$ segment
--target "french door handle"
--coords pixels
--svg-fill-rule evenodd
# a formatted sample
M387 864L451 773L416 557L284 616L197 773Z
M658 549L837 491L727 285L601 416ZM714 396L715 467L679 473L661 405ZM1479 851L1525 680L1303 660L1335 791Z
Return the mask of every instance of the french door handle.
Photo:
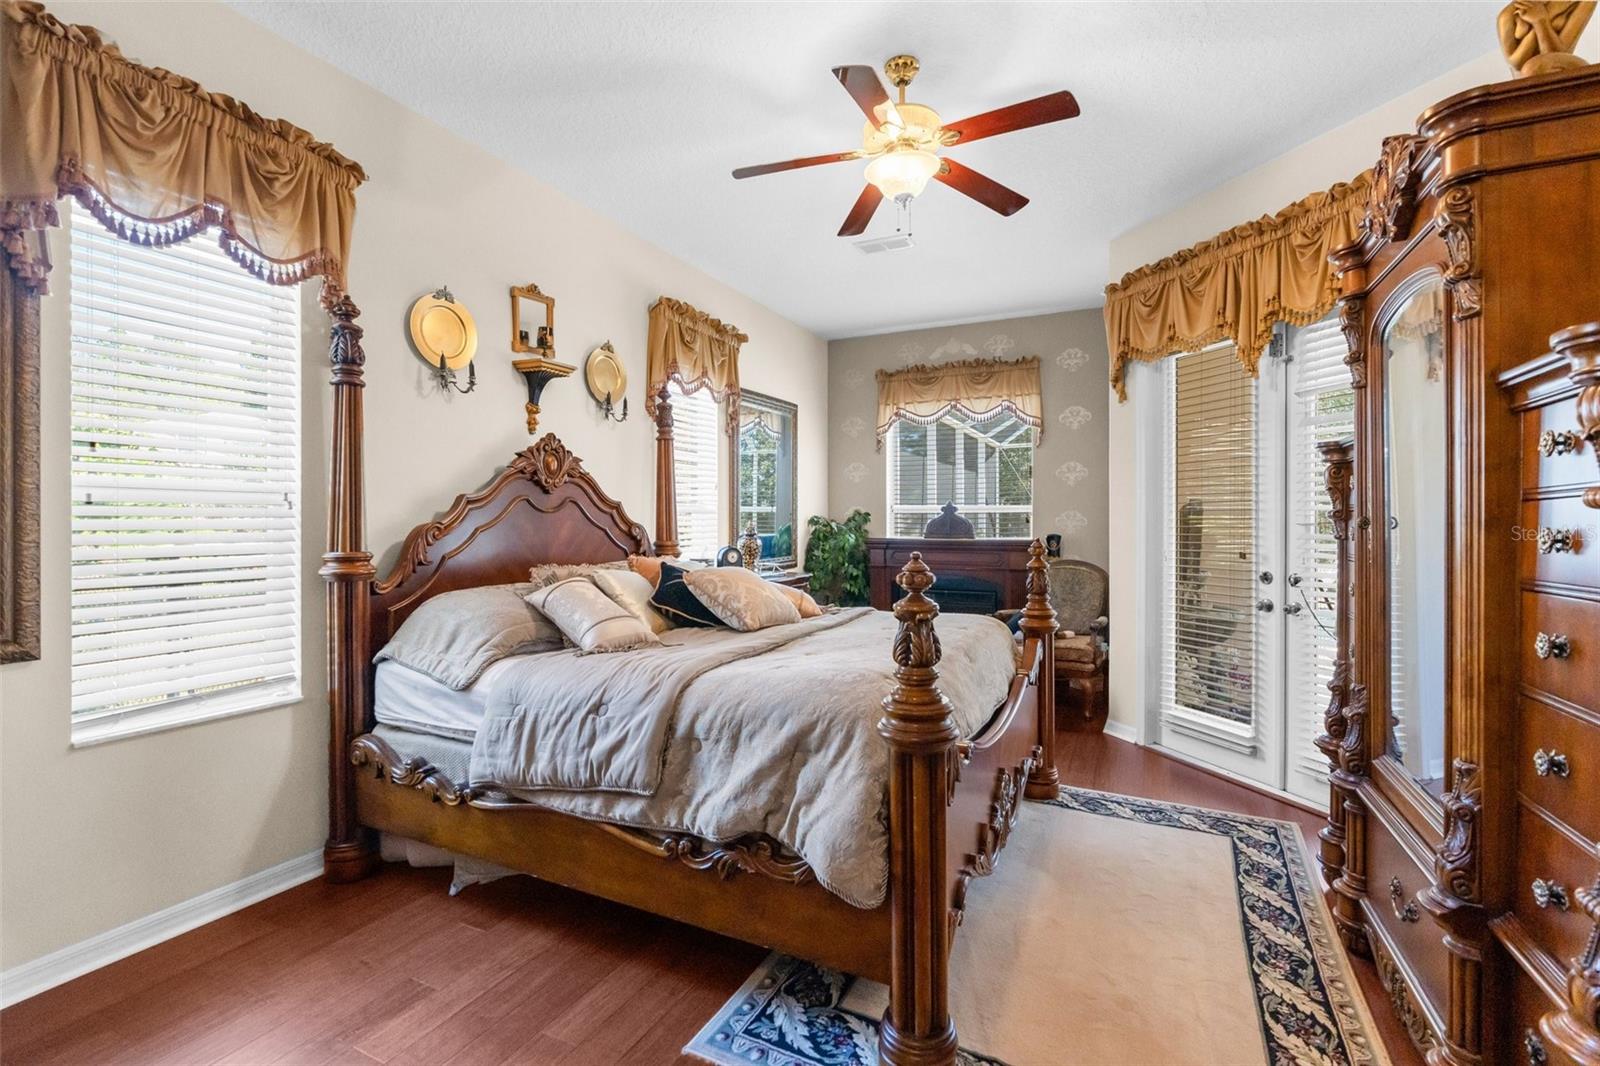
M1265 613L1271 613L1274 609L1274 602L1268 599L1261 599L1256 602L1255 608L1258 612Z
M1289 603L1284 607L1283 611L1285 615L1296 616L1302 613L1303 608L1301 604L1297 603Z

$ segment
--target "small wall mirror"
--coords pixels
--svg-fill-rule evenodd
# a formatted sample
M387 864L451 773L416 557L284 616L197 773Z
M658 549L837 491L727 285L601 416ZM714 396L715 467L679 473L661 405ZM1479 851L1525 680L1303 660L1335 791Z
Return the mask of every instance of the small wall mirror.
M1412 291L1383 325L1385 409L1384 448L1389 586L1389 681L1386 750L1427 793L1439 798L1446 785L1445 687L1447 524L1448 511L1444 287L1435 275Z
M797 469L796 435L797 407L792 403L751 391L742 391L737 424L730 426L730 452L733 468L730 543L736 543L740 533L753 522L761 543L760 565L788 567L796 563Z

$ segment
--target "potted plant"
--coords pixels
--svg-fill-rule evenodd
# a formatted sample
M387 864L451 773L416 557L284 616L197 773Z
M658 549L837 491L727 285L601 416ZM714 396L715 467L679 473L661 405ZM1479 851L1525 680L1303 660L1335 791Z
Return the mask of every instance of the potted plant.
M812 516L808 523L808 539L804 565L811 575L811 590L819 602L841 606L866 605L869 601L867 530L871 514L856 508L841 522L820 515Z

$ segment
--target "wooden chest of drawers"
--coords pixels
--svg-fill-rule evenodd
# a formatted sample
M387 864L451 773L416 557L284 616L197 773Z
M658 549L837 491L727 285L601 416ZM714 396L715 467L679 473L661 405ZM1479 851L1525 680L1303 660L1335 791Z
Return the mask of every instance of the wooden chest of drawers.
M1600 1034L1594 1033L1596 1003L1600 1001L1600 961L1595 958L1600 899L1600 587L1600 490L1594 489L1600 410L1600 328L1595 329L1587 361L1560 350L1502 375L1511 406L1520 420L1522 524L1516 531L1519 603L1516 629L1520 685L1515 731L1516 809L1510 859L1515 871L1502 917L1491 925L1513 965L1509 972L1512 1013L1497 1042L1502 1061L1535 1063L1600 1062Z

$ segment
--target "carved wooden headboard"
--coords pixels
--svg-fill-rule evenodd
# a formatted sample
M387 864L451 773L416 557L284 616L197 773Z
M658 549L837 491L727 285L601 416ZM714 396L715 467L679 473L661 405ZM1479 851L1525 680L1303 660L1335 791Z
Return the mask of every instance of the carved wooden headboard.
M429 597L455 589L526 581L530 566L541 563L601 562L654 553L645 529L629 517L619 502L607 495L554 434L547 434L515 457L489 484L476 493L459 495L441 519L417 526L407 535L393 570L372 585L366 658L368 663L410 613Z

